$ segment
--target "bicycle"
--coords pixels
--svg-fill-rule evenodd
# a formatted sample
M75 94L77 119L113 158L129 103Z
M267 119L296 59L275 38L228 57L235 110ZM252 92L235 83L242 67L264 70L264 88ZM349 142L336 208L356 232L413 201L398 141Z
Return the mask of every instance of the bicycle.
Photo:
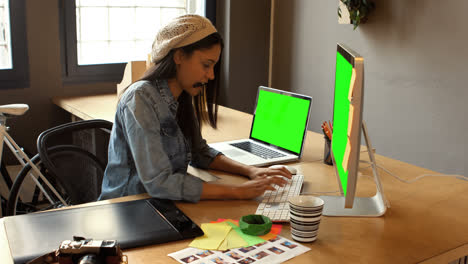
M9 104L7 105L0 105L0 149L1 173L10 193L9 198L5 199L2 195L2 215L6 215L3 204L12 203L15 209L10 213L14 215L55 208L62 206L68 206L68 204L59 192L52 184L47 176L45 169L41 167L41 162L38 154L31 159L24 151L14 140L8 133L9 127L6 126L7 119L20 116L26 113L29 109L28 104ZM3 149L4 143L7 145L21 165L22 169L16 178L21 178L21 183L23 178L29 175L34 183L34 193L31 202L22 201L19 196L21 186L15 183L13 183L3 161ZM11 198L13 191L16 197ZM47 201L41 200L44 196ZM11 201L12 198L16 201Z

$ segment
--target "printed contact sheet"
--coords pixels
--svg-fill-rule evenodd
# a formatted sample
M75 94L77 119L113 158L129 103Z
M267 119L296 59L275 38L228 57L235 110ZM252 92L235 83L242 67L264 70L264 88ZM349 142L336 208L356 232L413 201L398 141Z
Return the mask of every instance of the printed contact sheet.
M309 248L280 236L255 245L222 251L208 250L193 248L188 248L169 254L168 255L180 263L187 264L187 263L198 264L246 264L253 263L257 264L266 263L280 263L302 254L310 250Z

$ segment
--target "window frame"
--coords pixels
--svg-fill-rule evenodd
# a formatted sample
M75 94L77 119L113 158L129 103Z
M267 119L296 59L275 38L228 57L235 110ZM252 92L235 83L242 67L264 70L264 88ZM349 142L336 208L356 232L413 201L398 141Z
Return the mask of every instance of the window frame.
M12 69L0 69L0 90L8 89L23 88L29 87L29 61L27 45L26 29L25 0L9 0L9 9L11 45L12 65Z
M76 4L74 0L59 0L59 5L60 15L59 17L61 48L62 80L63 84L71 84L95 82L114 82L119 83L122 78L126 63L113 63L90 65L78 65L77 51L76 10ZM206 0L206 17L210 19L215 25L216 11L216 0Z

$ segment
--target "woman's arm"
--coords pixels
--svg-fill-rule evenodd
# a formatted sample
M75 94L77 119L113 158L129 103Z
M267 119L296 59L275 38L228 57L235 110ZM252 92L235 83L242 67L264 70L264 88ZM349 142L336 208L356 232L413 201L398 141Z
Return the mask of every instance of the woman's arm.
M246 165L233 160L229 158L224 155L220 154L215 157L209 166L210 169L218 170L227 172L246 176L250 178L250 176L253 172L252 170L256 167Z
M246 165L233 160L207 145L206 140L203 139L199 129L198 124L194 122L196 129L192 139L193 144L192 147L192 156L194 165L201 168L208 168L246 176L251 179L255 179L258 177L263 177L275 175L289 178L293 177L287 169L283 168L279 169L261 168ZM195 115L192 120L196 120Z
M239 185L225 185L209 183L203 183L203 187L202 192L200 199L206 200L209 199L252 199L261 195L267 190L276 190L273 186L275 184L280 185L282 181L285 181L279 177L271 176L269 177L260 178L253 180L251 180Z
M290 172L285 168L279 168L275 169L269 168L262 168L246 165L233 160L229 158L224 155L217 155L213 160L209 166L210 169L219 170L235 174L238 174L246 176L251 179L255 179L270 176L280 176L285 177L290 179L292 176ZM283 179L279 183L283 184L287 182Z

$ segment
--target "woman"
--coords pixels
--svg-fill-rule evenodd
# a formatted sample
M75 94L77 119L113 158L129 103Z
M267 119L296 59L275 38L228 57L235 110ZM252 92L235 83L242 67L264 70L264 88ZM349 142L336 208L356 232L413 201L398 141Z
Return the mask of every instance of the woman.
M196 202L202 199L249 199L259 196L266 190L273 190L273 184L283 185L287 181L282 177L291 178L291 174L285 169L258 168L237 163L207 145L200 132L201 121L207 121L212 127L216 126L218 84L221 52L223 47L222 38L208 19L197 15L184 15L175 19L159 31L154 41L151 55L154 65L146 71L142 78L128 87L122 94L119 101L109 145L109 159L102 185L101 200L146 192L153 197ZM205 183L197 177L187 174L187 167L189 163L195 167L215 169L246 176L252 180L240 185L224 185L212 183Z

